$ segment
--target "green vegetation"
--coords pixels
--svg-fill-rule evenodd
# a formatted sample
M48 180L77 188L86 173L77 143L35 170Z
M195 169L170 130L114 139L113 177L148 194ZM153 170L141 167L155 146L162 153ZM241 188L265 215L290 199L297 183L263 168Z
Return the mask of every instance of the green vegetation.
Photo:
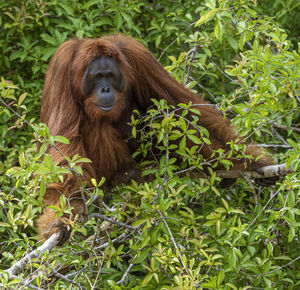
M300 208L299 172L300 154L299 122L300 84L300 53L299 34L300 2L291 0L198 0L156 1L134 0L112 1L98 0L84 1L56 0L1 0L0 6L0 173L0 288L11 289L193 289L300 289ZM139 228L135 230L92 218L84 225L74 224L74 233L69 242L30 264L17 279L11 280L1 271L8 268L28 252L37 247L37 235L35 222L42 209L42 199L47 182L60 180L70 169L81 171L76 164L82 160L76 155L69 163L69 168L60 168L45 154L47 146L68 141L58 136L50 136L47 128L39 122L39 112L43 81L48 62L59 45L71 37L95 37L114 32L127 33L145 44L176 79L205 97L232 119L242 136L267 148L279 163L284 163L295 171L283 178L272 188L256 188L256 197L246 180L239 180L230 190L217 187L219 180L212 171L211 178L194 179L177 173L199 165L201 159L185 148L184 138L189 138L196 143L207 142L206 130L202 129L202 139L195 140L194 131L182 136L186 125L184 118L178 119L171 114L174 109L163 103L156 103L156 110L150 111L145 119L132 119L133 133L139 138L134 126L139 122L145 122L144 141L135 155L146 154L150 142L157 145L162 154L160 160L140 164L145 176L154 174L155 178L148 182L115 188L106 206L101 205L103 215ZM98 179L89 202L89 212L97 211L96 197L103 194ZM58 214L70 210L62 197L62 209L57 208ZM177 147L168 145L171 139L182 139ZM226 158L219 152L218 161L228 165ZM182 162L168 156L176 151Z

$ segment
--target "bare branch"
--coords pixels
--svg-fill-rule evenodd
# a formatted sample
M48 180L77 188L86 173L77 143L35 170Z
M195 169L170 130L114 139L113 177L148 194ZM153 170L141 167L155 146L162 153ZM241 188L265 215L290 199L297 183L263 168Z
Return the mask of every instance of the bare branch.
M24 286L28 287L32 289L39 290L43 290L43 288L38 287L29 283L22 281L20 281L20 284ZM12 275L11 274L10 279L18 279L20 278L14 275ZM1 284L0 286L2 286Z
M262 175L255 171L243 171L239 170L231 169L228 171L216 171L216 175L219 177L224 178L246 178L244 177L251 178L268 178L276 176L284 176L294 171L290 169L287 169L285 164L280 164L278 165L273 165L267 166L260 168L263 170L264 174Z
M275 123L272 124L272 125L277 128L280 129L287 130L285 131L291 130L295 132L300 133L300 128L294 127L291 126L290 128L284 125L278 125Z
M280 191L279 189L277 192L273 194L273 192L270 198L265 205L257 215L248 226L245 231L247 232L248 230L255 222L260 215L261 213L265 212L265 208L266 209L268 205L271 201Z
M113 224L115 224L122 227L132 230L136 230L140 228L141 227L133 227L124 223L120 222L117 221L113 219L97 213L93 213L91 214L90 214L88 219L90 219L94 217L99 218L103 220L107 221Z
M274 134L276 138L281 141L284 145L289 146L289 145L281 135L275 130L273 126L271 126L270 129L273 134L273 136Z
M40 253L44 254L46 251L50 251L60 242L61 238L61 232L59 232L54 234L43 244L35 250L31 252L25 256L19 261L16 263L10 268L4 271L8 273L8 274L10 278L14 276L15 275L27 265L32 259L40 257Z
M121 285L120 284L124 283L129 273L134 265L135 264L130 264L129 267L128 267L120 281L117 282L117 285ZM137 256L136 254L134 258Z
M186 69L187 67L187 72L186 77L184 82L184 86L186 86L189 80L192 69L192 64L194 63L195 59L195 55L197 51L197 45L193 45L195 46L187 53L186 58L184 70L181 81L182 84L184 76L185 75ZM187 64L189 59L190 57L190 63L189 65Z
M259 144L256 146L266 148L281 148L292 149L292 146L283 144Z
M0 103L3 105L13 113L20 119L23 117L15 111L12 107L5 102L4 102L2 98L0 96ZM25 119L22 121L28 125L30 125L30 123Z
M248 276L252 276L256 277L268 275L268 274L273 273L279 270L292 264L298 260L300 259L300 256L297 257L288 263L273 270L266 273L265 273L254 275L247 274Z
M112 245L113 244L116 242L121 240L126 237L127 233L122 233L121 235L116 238L112 240L111 241ZM103 250L107 247L109 246L109 242L107 242L103 244L94 248L94 250L100 251L98 250Z

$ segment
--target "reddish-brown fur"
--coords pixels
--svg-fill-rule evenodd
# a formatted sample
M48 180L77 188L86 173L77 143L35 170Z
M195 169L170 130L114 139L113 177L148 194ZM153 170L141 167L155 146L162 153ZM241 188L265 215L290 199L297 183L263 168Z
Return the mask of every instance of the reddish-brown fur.
M58 204L60 194L65 194L74 208L73 212L84 218L86 214L85 204L81 199L81 193L77 191L82 181L89 182L90 178L94 177L99 180L103 175L106 179L106 186L112 186L121 182L126 173L135 168L135 162L131 156L134 149L134 145L123 141L130 136L131 129L127 124L134 109L138 109L144 112L151 104L150 98L165 98L170 105L191 102L195 104L206 104L201 98L180 84L169 75L160 64L145 47L133 38L122 35L112 35L94 39L74 39L66 42L58 48L49 65L46 75L42 103L41 120L49 127L51 135L63 135L69 139L70 145L58 144L64 155L71 157L76 154L90 158L92 163L82 165L84 175L80 178L68 175L63 184L51 184L48 188L44 198L45 206ZM92 97L85 98L82 91L82 77L87 66L92 60L103 55L111 56L117 59L123 71L126 83L126 91L121 94L116 93L117 97L115 107L109 112L103 112L94 105ZM213 149L226 148L226 142L236 139L237 136L228 119L224 119L221 113L210 106L204 106L198 105L201 115L199 123L210 132L211 147L205 146L201 149L201 153L205 158L209 158ZM55 216L51 209L46 208L38 223L40 233L46 238L60 227L54 222ZM255 157L264 153L254 145L247 146L246 153ZM60 153L52 147L50 152L54 161L66 164ZM263 157L256 163L260 167L274 163L269 157ZM234 165L243 168L243 160Z

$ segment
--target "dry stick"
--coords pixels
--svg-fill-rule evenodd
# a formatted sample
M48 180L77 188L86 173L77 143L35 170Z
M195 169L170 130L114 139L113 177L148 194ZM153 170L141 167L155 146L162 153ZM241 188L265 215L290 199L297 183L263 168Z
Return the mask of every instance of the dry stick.
M181 35L182 35L196 23L196 22L189 24L186 29L171 42L162 52L159 58L158 57L159 62L161 58L165 53L176 41L180 36Z
M246 171L231 169L228 171L216 171L216 175L219 177L224 178L246 178L244 177L253 178L268 178L278 176L284 176L294 171L291 169L287 169L285 164L281 164L277 165L273 165L267 166L260 168L263 170L264 174L259 174L258 172L254 171Z
M288 145L280 144L257 144L258 147L269 148L281 148L292 149L292 146Z
M54 234L47 240L46 240L44 244L43 244L35 250L31 252L24 257L10 268L4 271L9 275L10 278L16 274L26 266L32 259L40 257L40 253L44 254L48 249L49 252L60 242L62 233L60 232Z
M200 281L195 284L195 287L199 287L199 286L204 279L208 277L207 276L212 266L209 266L208 270L206 272L203 276Z
M34 258L36 258L40 257L40 253L44 254L47 249L49 253L55 246L57 246L61 239L62 232L59 232L54 234L48 239L39 247L35 250L31 252L24 257L10 268L4 271L8 273L10 279L14 278L18 278L15 275L21 270ZM135 230L138 228L131 227L123 223L120 223L115 221L108 218L104 220L106 220L117 225ZM122 236L122 238L126 236L125 232L118 237L111 242L113 242L120 239ZM108 246L108 243L105 244L96 248L94 248L98 250L104 248ZM97 214L93 214L93 216L102 218L103 219L102 215L97 216Z
M97 249L97 251L102 250L109 246L109 242L107 242L103 244L94 248L95 252ZM127 233L122 233L121 235L116 238L112 240L111 241L112 244L116 242L116 241L120 241L121 240L127 236Z
M125 282L126 279L129 273L134 265L134 264L131 263L125 272L123 276L116 284L119 285ZM133 259L137 256L136 254L135 257Z
M192 68L191 69L191 64L194 63L195 59L195 55L197 51L197 47L195 44L194 47L187 53L186 58L184 70L181 81L182 84L184 76L185 75L186 69L188 66L187 73L184 83L184 86L186 86L190 77L191 72ZM190 63L189 65L187 64L189 57L190 59Z

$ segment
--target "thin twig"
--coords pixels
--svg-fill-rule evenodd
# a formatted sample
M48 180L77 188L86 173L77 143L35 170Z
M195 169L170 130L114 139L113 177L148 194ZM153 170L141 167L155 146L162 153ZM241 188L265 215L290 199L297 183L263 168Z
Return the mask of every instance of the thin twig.
M166 227L168 231L173 244L175 248L178 253L181 263L184 269L186 270L186 266L184 264L182 256L178 247L171 231L169 227L167 221L166 223L165 217L162 213L162 212L158 210L158 212Z
M276 138L281 141L284 145L289 146L289 145L281 135L275 130L273 126L271 126L270 129L273 134L273 136L274 134Z
M87 288L82 286L78 283L70 279L66 276L53 269L52 268L53 275L57 278L61 279L79 288L80 289L86 290Z
M257 277L267 275L275 272L294 263L295 262L300 259L300 256L298 256L298 257L288 263L273 270L265 273L253 275L249 274L246 275L251 276Z
M253 225L260 215L260 214L264 212L268 205L276 195L280 192L282 191L278 190L276 193L272 194L270 198L265 205L261 210L252 221L248 226L245 231L249 231L247 230Z
M23 117L17 113L13 108L3 101L3 100L0 96L0 102L7 108L12 112L20 119ZM28 125L30 125L30 123L25 119L22 121Z
M241 83L231 78L231 77L218 67L218 65L211 59L213 58L208 57L209 59L221 74L223 75L232 82L240 86L242 85Z
M233 25L236 29L238 32L238 29L235 19L231 17L232 18L230 18ZM253 48L252 44L248 41L246 42L250 49L252 50ZM242 35L242 33L239 33L239 35Z
M20 284L24 286L28 287L35 290L45 290L42 288L40 288L36 286L29 283L28 283L21 281L20 280ZM18 276L12 275L11 274L10 279L20 279Z
M294 127L290 126L292 127L288 127L284 125L278 125L275 123L272 124L272 125L277 128L280 129L287 130L285 131L291 130L295 132L300 133L300 128Z
M181 83L182 83L185 73L187 67L188 67L187 74L185 80L184 85L186 85L189 79L191 72L191 64L194 63L195 57L195 55L197 51L197 47L195 44L194 47L190 50L187 52L185 64L184 71L182 76ZM187 64L189 57L190 59L190 63L189 65Z
M198 287L201 283L207 276L212 266L209 266L208 270L207 271L203 276L200 281L195 284L195 287Z
M162 52L159 58L158 59L159 62L161 58L165 53L177 40L180 36L181 35L182 35L189 29L190 29L191 26L195 25L196 22L189 24L186 29L169 44Z
M246 176L244 176L244 178L250 187L254 198L255 203L256 207L258 204L258 200L257 196L256 191L250 178Z
M289 190L285 199L285 202L282 208L282 209L279 210L283 212L281 214L277 219L276 225L275 223L270 230L270 233L273 232L273 231L276 227L280 221L284 214L287 202L288 199L290 194L290 190Z
M122 280L119 280L116 284L118 285L124 283L129 273L134 265L135 264L130 264L126 271L121 279ZM133 258L134 259L137 255Z
M136 230L140 228L141 227L133 227L127 224L120 222L117 221L112 218L107 217L103 215L97 213L93 213L89 215L88 219L95 218L93 217L99 218L106 221L128 229L132 230Z

